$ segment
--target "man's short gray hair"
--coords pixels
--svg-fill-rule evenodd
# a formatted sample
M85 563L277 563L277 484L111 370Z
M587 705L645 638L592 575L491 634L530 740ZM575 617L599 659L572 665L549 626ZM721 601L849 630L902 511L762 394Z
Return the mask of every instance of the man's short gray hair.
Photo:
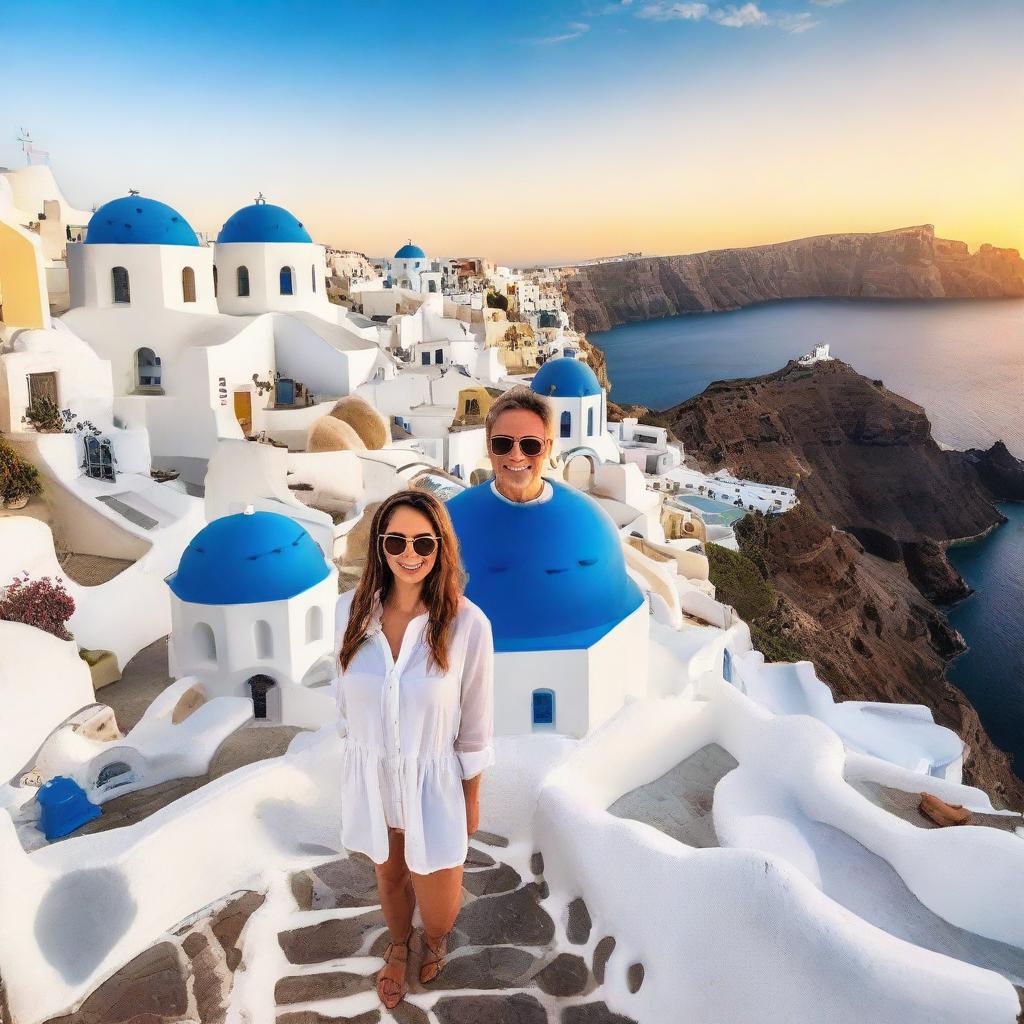
M522 410L534 413L540 417L544 425L546 438L553 436L554 416L550 405L547 400L525 385L516 385L500 396L489 409L485 419L485 435L489 440L495 422L502 413L511 410Z

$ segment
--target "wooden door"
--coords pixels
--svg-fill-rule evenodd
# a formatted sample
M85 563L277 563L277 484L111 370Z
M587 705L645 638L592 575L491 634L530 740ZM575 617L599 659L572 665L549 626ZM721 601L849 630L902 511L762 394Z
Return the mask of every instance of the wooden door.
M250 435L252 428L252 410L251 408L252 400L250 391L246 390L244 391L236 391L234 394L234 413L245 435Z
M46 372L29 374L29 403L33 406L40 398L47 398L59 407L57 392L57 377L56 372Z

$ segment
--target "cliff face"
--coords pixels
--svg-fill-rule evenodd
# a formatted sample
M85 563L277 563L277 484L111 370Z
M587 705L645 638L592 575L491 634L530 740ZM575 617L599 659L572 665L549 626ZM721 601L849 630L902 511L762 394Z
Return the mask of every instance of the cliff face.
M977 472L960 453L942 451L933 439L924 409L860 375L836 359L804 369L792 362L780 372L751 380L713 383L700 395L663 413L687 448L716 468L726 464L741 475L797 486L801 500L826 521L850 532L873 554L902 565L922 591L932 600L947 601L966 595L966 588L946 559L942 546L953 540L985 533L1002 520Z
M925 225L886 232L826 235L763 246L674 256L654 257L565 269L562 280L564 301L578 331L601 331L622 323L695 312L730 310L771 300L809 298L977 298L1024 297L1024 260L1016 250L983 245L972 255L963 242L935 238L933 225Z
M702 394L659 415L707 470L727 466L745 477L795 485L802 504L784 516L746 519L741 526L743 548L763 564L782 599L772 619L758 626L783 646L805 651L840 698L923 703L935 710L937 720L954 729L972 746L972 760L965 770L967 779L1017 808L1024 806L1024 784L1014 776L1007 757L991 743L970 703L944 679L945 661L964 644L932 602L962 595L965 585L944 557L947 541L984 532L1001 521L978 466L961 453L941 451L932 439L924 410L836 361L804 369L792 363L777 373L754 379L714 383ZM1012 470L997 459L1004 476Z

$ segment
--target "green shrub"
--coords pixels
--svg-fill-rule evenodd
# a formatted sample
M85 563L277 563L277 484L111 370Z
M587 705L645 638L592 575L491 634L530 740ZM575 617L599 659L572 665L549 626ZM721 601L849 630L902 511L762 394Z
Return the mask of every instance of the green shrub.
M36 467L22 459L6 439L0 436L0 500L12 501L25 497L31 497L41 493L42 487Z
M710 571L710 580L715 586L717 599L734 607L739 615L749 624L759 617L770 613L775 609L777 598L774 588L756 563L744 554L732 551L714 543L707 543L706 548Z

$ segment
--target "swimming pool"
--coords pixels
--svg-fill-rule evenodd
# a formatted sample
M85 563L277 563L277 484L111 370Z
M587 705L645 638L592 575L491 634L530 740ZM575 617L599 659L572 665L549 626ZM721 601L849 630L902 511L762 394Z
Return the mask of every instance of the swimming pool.
M748 514L746 509L727 503L708 498L698 494L691 494L682 491L671 499L673 503L686 504L698 510L707 524L714 522L730 525Z

